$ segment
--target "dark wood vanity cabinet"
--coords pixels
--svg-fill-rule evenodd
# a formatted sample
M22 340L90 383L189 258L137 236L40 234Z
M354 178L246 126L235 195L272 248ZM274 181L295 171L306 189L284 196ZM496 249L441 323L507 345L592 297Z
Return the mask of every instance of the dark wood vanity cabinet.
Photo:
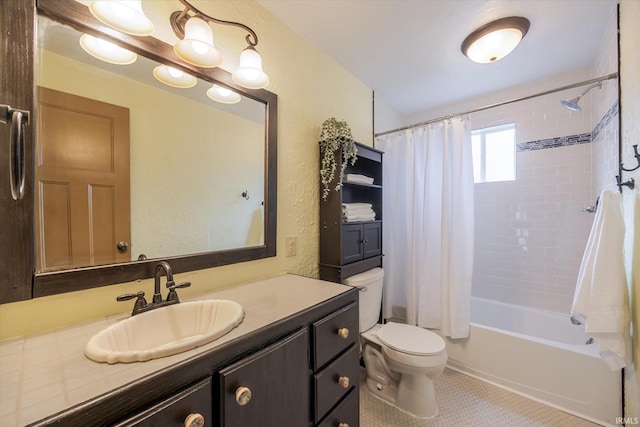
M308 426L309 414L309 373L308 352L309 334L306 328L298 331L259 351L221 370L218 375L220 394L220 425L227 427L267 426Z
M371 147L356 143L358 150L356 163L345 168L345 179L340 190L334 191L335 181L329 185L332 189L325 200L320 199L320 279L339 282L351 276L382 265L382 219L383 215L382 182L383 153ZM343 219L342 207L343 203L370 203L376 215L375 220L347 222ZM372 184L350 181L346 179L348 174L362 175L374 179ZM342 161L342 153L340 149L334 153L338 166Z
M135 379L124 387L114 390L37 422L29 426L137 426L177 426L200 427L198 413L207 427L267 427L278 426L309 427L314 426L359 427L359 402L358 291L353 288L330 299L266 326L240 336L218 347L196 355L145 377ZM185 424L190 415L193 422Z

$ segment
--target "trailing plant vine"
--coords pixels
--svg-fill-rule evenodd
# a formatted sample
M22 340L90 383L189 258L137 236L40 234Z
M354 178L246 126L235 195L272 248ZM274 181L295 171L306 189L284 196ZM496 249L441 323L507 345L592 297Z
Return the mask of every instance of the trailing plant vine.
M337 179L337 183L334 189L338 192L343 184L344 172L349 163L354 166L357 156L357 148L351 134L351 130L346 121L340 121L332 117L322 123L320 135L321 158L321 166L320 173L323 190L322 197L325 202L331 189L330 186L335 177L337 166L336 159L340 153L338 150L341 150L342 158L342 162L340 166L340 173Z

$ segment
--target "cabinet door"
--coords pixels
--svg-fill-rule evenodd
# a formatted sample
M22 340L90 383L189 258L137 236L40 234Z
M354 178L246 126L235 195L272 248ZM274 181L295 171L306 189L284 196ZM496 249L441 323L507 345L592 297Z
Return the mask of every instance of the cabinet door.
M296 332L268 347L235 363L220 371L221 407L221 424L226 427L279 426L305 426L309 424L310 416L310 374L308 356L309 333L306 328Z
M375 222L373 223L365 223L363 226L363 240L364 244L363 251L363 257L366 258L379 255L382 253L382 222Z
M347 224L342 226L342 264L346 264L360 260L363 258L363 245L362 245L364 237L362 224Z
M188 427L192 425L199 425L197 422L187 423L187 420L195 418L194 416L200 415L206 427L213 425L212 406L212 393L211 378L206 379L180 392L145 411L127 420L116 425L115 427L133 426L138 427L154 427L158 426L169 427Z

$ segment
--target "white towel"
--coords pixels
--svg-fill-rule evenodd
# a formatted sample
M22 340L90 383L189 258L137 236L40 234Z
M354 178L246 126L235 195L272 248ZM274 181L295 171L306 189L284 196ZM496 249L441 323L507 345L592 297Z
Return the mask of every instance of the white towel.
M343 203L342 205L343 209L347 209L347 210L351 209L355 209L372 208L372 204L368 203Z
M358 215L369 214L375 212L370 208L354 208L346 209L348 208L343 208L342 212L346 215Z
M344 221L348 222L363 221L371 221L375 220L375 214L376 213L372 212L370 214L354 215L348 215L343 216Z
M374 180L374 178L359 174L346 174L345 176L345 180L349 182L373 184Z
M612 370L618 370L628 365L630 361L629 340L629 328L630 320L627 284L623 257L624 224L621 208L621 198L619 193L610 191L602 191L599 204L578 275L578 279L570 314L584 325L586 333L598 343L600 356Z

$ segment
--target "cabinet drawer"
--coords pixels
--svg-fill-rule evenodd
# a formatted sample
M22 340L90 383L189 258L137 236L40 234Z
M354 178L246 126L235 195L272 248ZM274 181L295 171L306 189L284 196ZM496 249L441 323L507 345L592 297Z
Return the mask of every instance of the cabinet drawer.
M334 358L341 352L352 344L357 342L359 334L359 328L358 307L357 303L353 303L345 307L318 321L312 325L313 335L313 370L315 371L320 368ZM348 332L348 336L344 338L344 332Z
M310 395L308 359L309 333L306 328L296 332L265 348L219 371L221 399L221 425L226 427L273 426L308 426L310 410Z
M317 426L320 427L338 427L345 424L349 427L359 427L359 395L358 388L354 387L347 397Z
M354 343L346 353L324 369L315 375L313 379L315 396L315 421L316 423L337 403L350 391L359 386L359 348ZM341 383L341 379L347 379L348 385Z
M180 427L184 427L186 418L191 414L200 414L204 419L206 425L214 425L212 413L212 391L211 378L206 379L176 394L143 412L116 425L116 427L132 426L139 427L171 426Z

